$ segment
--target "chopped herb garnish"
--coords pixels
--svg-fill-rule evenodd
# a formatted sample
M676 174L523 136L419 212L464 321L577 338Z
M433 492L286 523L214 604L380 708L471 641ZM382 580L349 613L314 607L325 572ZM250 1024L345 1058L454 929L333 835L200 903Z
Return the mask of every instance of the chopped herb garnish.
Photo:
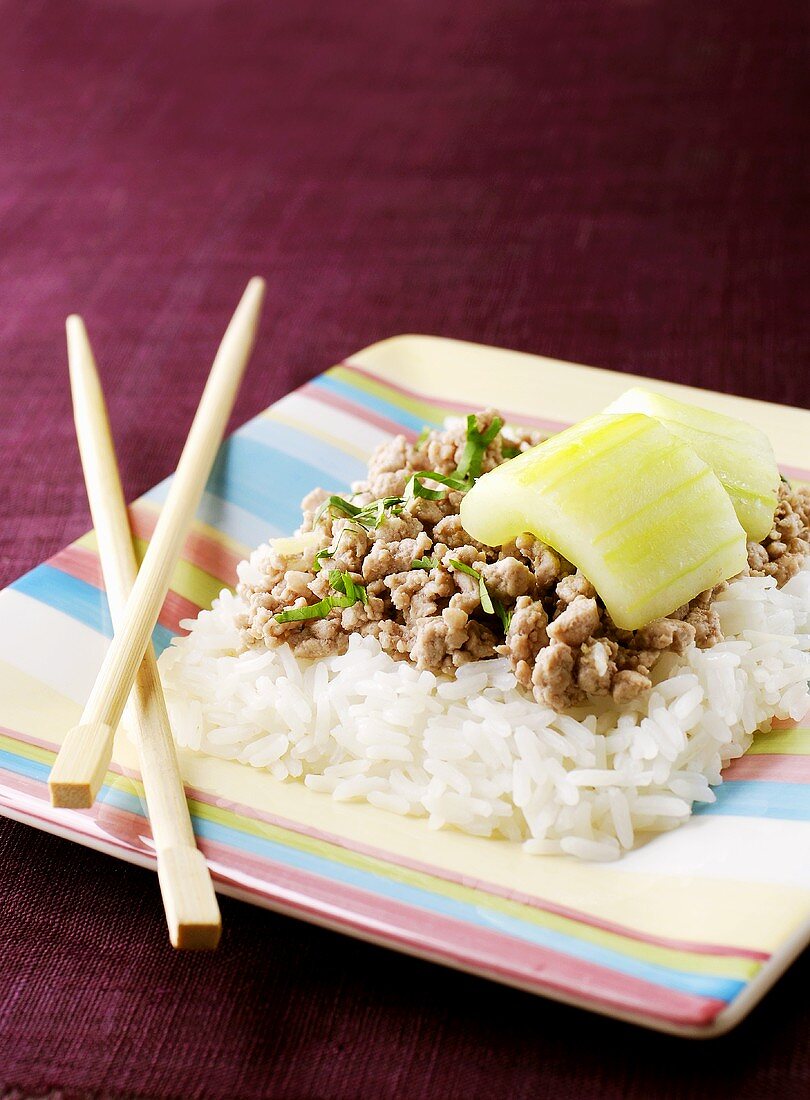
M411 562L411 569L424 569L428 570L437 566L437 560L429 557L422 557Z
M316 513L313 520L313 526L317 525L322 516L328 512L337 512L353 518L362 510L360 506L354 504L337 495L331 495L321 504Z
M434 471L420 471L412 475L405 488L405 498L419 497L430 500L442 499L446 494L446 489L433 490L425 486L424 481L428 480L455 490L465 490L470 486L462 479L454 475L444 475Z
M356 584L349 573L339 570L331 570L329 576L329 581L333 588L342 593L354 603L359 601L367 605L368 599L365 587L361 585Z
M495 438L503 426L503 420L495 416L489 426L482 432L478 430L476 414L468 414L467 419L467 442L460 462L456 471L456 476L466 481L471 485L480 474L484 454L488 446Z
M323 567L325 563L325 559L335 557L346 534L351 528L345 527L333 541L331 545L318 551L314 556L313 572L317 574Z
M350 574L339 570L331 570L329 576L330 583L339 595L328 596L313 604L295 608L289 608L276 614L274 618L277 623L323 619L327 617L333 608L347 608L359 602L367 605L368 599L365 587L354 582Z
M520 447L515 444L504 441L502 444L502 454L505 459L509 460L521 453Z
M428 439L432 429L429 425L424 425L423 428L414 445L415 449L420 449Z
M324 559L333 557L335 555L337 548L333 545L321 549L314 555L313 572L317 574L323 567L324 563Z
M504 422L496 416L484 432L478 431L476 415L470 414L467 418L467 440L461 460L455 472L448 476L435 471L420 471L413 474L406 486L405 493L406 498L418 497L430 500L439 500L446 496L447 490L466 491L470 489L475 480L480 474L484 454L487 448L502 428ZM447 488L441 489L433 489L426 486L428 480Z
M336 606L345 607L350 606L353 601L349 601L346 596L328 596L314 604L302 606L297 608L290 608L278 613L273 617L279 624L288 622L323 619L327 617L331 610Z
M505 636L508 633L512 617L512 612L505 609L501 601L497 598L493 596L492 600L495 612L501 622Z
M388 497L380 498L362 506L354 504L337 495L327 497L318 510L312 524L316 525L326 512L341 513L354 521L360 526L369 529L378 527L385 517L385 513L398 514L406 502L400 497Z
M401 497L390 496L377 499L364 506L353 517L356 522L367 529L378 528L386 517L386 513L393 515L398 515L404 506L405 502Z

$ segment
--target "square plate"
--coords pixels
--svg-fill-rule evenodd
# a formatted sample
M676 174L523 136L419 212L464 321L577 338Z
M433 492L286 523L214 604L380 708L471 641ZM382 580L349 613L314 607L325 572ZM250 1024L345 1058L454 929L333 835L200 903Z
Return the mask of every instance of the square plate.
M423 820L398 818L366 805L346 804L232 762L181 752L197 835L220 891L367 939L602 1013L685 1036L716 1036L739 1022L810 939L810 729L785 725L758 738L750 753L729 768L717 799L674 833L663 834L610 865L525 855L517 844L429 830ZM235 563L268 536L290 532L299 523L299 499L316 484L340 492L363 473L368 452L394 432L417 436L425 423L438 427L447 414L495 403L510 420L554 431L599 409L636 381L628 376L498 349L424 336L400 336L370 347L284 398L236 432L223 446L153 637L160 651L185 619L235 580ZM46 780L55 749L79 716L112 632L92 532L0 592L0 813L151 868L154 860L133 747L119 733L113 763L97 804L89 811L54 810L49 804ZM786 474L804 481L810 412L649 381L650 387L754 421L769 433ZM169 483L165 481L130 507L132 527L142 548L152 531Z

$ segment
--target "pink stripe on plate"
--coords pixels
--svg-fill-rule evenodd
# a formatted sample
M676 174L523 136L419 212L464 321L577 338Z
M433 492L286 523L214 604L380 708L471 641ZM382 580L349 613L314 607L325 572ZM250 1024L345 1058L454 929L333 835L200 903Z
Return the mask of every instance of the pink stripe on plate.
M408 388L387 378L383 378L355 364L351 360L347 360L341 365L349 370L408 398L451 411L459 413L468 413L471 409L469 402L460 402L450 399L436 399L425 393ZM508 421L537 428L551 433L560 431L569 426L567 422L546 419L528 415L523 411L518 413L501 408L501 411Z
M187 537L182 554L183 560L197 567L226 584L233 586L236 582L236 567L241 560L240 556L225 546L197 531L192 530ZM130 524L134 535L138 538L145 540L151 539L159 514L145 505L136 502L129 507Z
M340 365L354 372L407 397L458 412L467 412L470 408L470 404L447 399L438 400L425 393L405 387L356 364L349 358ZM518 412L502 409L504 416L510 421L518 424L536 427L543 431L554 432L560 431L569 426L567 422L546 419L530 416L523 411ZM787 477L803 481L810 481L810 471L809 469L779 463L779 469Z
M733 761L723 772L724 781L753 780L810 784L810 756L782 754L750 754Z
M85 582L100 590L104 589L102 574L97 552L72 544L48 560L47 564L63 573ZM161 625L175 633L180 632L179 622L183 619L196 617L200 609L198 605L169 589L158 620Z
M794 478L800 481L810 481L810 470L804 468L787 465L779 463L779 470L788 478Z
M587 913L481 879L461 874L351 839L333 834L253 807L227 801L193 788L187 788L188 797L204 804L230 812L237 817L263 822L301 835L308 836L391 865L405 868L496 897L500 897L542 912L553 914L633 940L672 949L708 955L743 957L763 961L771 956L766 952L751 948L742 948L655 936ZM48 744L18 733L9 734L45 748L52 748Z
M582 960L434 913L430 913L262 858L256 876L254 858L241 851L208 840L199 844L211 862L213 874L265 899L272 899L319 923L325 919L359 935L368 935L402 949L475 972L491 975L526 988L555 992L597 1004L684 1024L703 1025L711 1022L726 1006L725 1002L665 988Z
M350 401L332 392L318 387L311 383L300 388L300 392L324 405L337 409L349 415L367 422L389 435L401 434L410 440L415 440L418 435L416 431L395 421L377 414L361 404Z

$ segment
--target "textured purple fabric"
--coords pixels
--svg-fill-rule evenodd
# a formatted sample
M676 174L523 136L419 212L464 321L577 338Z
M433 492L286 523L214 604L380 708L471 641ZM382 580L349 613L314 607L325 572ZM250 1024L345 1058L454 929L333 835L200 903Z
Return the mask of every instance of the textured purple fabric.
M9 581L89 527L69 409L62 321L71 309L84 313L101 362L128 493L134 497L172 470L217 339L248 274L268 277L268 303L261 341L234 418L243 420L301 381L376 339L408 330L456 336L796 404L809 404L807 312L800 308L808 255L805 207L807 128L806 6L791 0L710 4L702 0L537 0L247 3L198 0L43 3L0 3L0 581ZM639 1032L225 900L225 940L215 957L176 956L166 947L156 881L145 872L5 821L0 831L0 1096L293 1097L567 1097L799 1096L810 1087L806 954L737 1034L711 1045L687 1044Z

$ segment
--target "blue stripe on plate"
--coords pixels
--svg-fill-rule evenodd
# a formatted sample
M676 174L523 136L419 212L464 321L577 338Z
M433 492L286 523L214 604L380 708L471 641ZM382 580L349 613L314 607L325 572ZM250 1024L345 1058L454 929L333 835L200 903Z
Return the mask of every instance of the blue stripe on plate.
M299 502L312 489L319 486L332 492L345 492L349 485L334 474L327 474L299 458L294 458L268 446L236 434L222 444L207 484L205 498L197 514L199 519L225 532L239 541L255 546L274 534L289 534L298 527L301 521ZM168 494L171 479L167 479L146 494L146 499L161 504Z
M319 439L267 416L259 416L243 425L236 434L241 438L246 438L296 459L303 456L310 465L320 471L320 476L339 480L342 485L347 486L353 481L362 479L366 474L366 463Z
M415 415L400 406L390 403L375 395L354 387L343 381L334 377L327 373L312 381L312 385L334 393L349 400L353 403L367 408L393 421L418 433L428 424L432 427L442 427L442 420L430 419Z
M114 635L105 592L92 585L44 563L13 583L11 588L64 613L108 638ZM174 632L157 623L152 635L155 650L159 654L169 645Z
M215 495L204 492L195 517L202 522L223 532L250 550L272 537L291 533L289 528L285 529L267 520L261 518ZM166 500L172 479L168 478L146 493L143 498L158 507L162 507Z
M810 821L810 800L807 784L765 781L729 780L714 788L717 799L713 804L696 804L693 812L705 815L710 814Z
M301 518L299 504L300 499L320 484L324 489L335 492L347 489L348 485L333 474L324 476L321 471L301 458L294 458L279 451L236 434L226 440L221 447L207 484L208 491L264 518L269 519L291 531L299 525Z
M519 938L530 943L668 988L730 1002L747 984L733 979L678 970L636 959L610 949L491 910L376 874L369 870L353 867L215 822L195 817L194 826L196 835L309 873L466 923ZM145 816L141 800L135 793L116 787L103 786L97 801L140 816ZM45 782L49 771L48 766L21 756L0 751L0 767Z

